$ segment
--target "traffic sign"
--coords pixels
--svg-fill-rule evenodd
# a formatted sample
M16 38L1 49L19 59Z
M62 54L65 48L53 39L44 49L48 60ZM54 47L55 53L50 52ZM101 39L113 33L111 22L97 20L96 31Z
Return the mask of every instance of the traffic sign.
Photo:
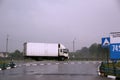
M112 60L116 60L120 59L120 43L115 44L117 43L113 44L110 44L110 57Z
M104 48L109 47L110 43L110 37L104 37L106 38L102 38L102 47Z
M116 60L120 59L120 32L112 32L114 33L110 33L110 57L112 60Z

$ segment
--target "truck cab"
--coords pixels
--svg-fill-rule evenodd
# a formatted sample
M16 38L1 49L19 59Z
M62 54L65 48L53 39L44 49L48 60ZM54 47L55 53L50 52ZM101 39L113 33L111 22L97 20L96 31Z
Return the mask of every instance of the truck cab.
M69 59L69 56L68 58L69 55L68 56L69 51L67 48L64 48L66 47L61 44L58 44L59 49L58 54L59 52L59 59L62 60Z

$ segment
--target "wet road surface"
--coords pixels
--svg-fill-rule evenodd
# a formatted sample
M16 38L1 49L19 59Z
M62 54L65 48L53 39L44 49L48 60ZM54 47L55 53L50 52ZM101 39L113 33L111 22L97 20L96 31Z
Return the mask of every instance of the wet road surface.
M65 62L49 61L39 61L41 62L36 62L26 63L18 64L16 68L11 69L7 70L4 70L0 71L0 80L114 80L112 79L98 76L98 74L97 69L100 63L99 61L71 61Z

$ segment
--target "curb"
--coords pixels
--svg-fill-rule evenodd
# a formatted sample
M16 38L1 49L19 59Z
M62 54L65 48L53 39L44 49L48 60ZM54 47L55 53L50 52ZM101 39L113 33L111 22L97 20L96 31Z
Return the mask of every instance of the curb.
M108 75L107 74L107 78L116 79L117 77L116 76ZM101 65L102 64L100 64L97 69L98 75L101 76L101 74L99 68Z
M116 76L108 75L107 77L112 79L116 79Z
M0 71L5 70L12 69L12 67L5 67L7 68L4 69L0 68ZM16 68L18 66L14 66L13 68Z
M11 69L11 67L7 67L6 69Z
M107 78L116 79L117 77L116 76L108 75L107 74ZM101 74L98 70L98 75L101 76Z

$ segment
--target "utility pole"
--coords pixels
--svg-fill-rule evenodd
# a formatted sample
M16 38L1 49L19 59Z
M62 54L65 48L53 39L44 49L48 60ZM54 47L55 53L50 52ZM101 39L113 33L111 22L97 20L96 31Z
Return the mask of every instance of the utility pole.
M75 41L76 39L74 37L73 42L73 56L71 57L75 58L75 53L74 55L75 51Z
M7 56L8 52L8 39L9 35L7 33L6 44L6 51L5 58Z
M75 52L75 41L76 39L74 37L73 44L73 52Z
M75 50L75 41L73 39L73 53Z

